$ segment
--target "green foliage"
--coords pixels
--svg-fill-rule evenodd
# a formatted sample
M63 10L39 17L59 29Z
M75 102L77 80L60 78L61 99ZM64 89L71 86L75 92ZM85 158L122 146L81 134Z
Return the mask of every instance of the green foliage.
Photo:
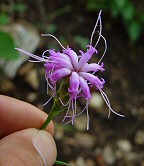
M87 3L87 7L86 7L88 11L96 11L101 9L104 10L110 11L111 14L113 18L117 18L119 16L121 17L124 24L126 28L127 34L128 32L129 37L132 42L136 42L139 38L142 32L142 28L144 25L144 12L140 12L136 10L136 8L133 3L129 0L88 0Z
M81 36L77 36L74 38L76 43L82 48L80 49L85 49L86 45L88 45L89 41L89 39L87 38L85 38Z
M3 31L0 31L0 58L7 60L13 60L17 59L19 55L17 51L14 49L15 47L14 41L11 35L10 34ZM11 20L11 16L8 11L5 11L4 9L0 11L0 26L3 26L3 30L4 26L8 26L10 24ZM11 4L12 11L16 11L17 12L22 13L26 10L26 6L24 4L20 3L12 3L12 6Z
M9 23L10 23L10 18L6 13L2 12L0 14L0 25L5 25Z
M142 31L141 24L137 21L132 21L129 27L128 28L128 33L131 38L132 41L136 41L139 37L140 36Z
M88 0L87 2L87 6L86 7L88 11L93 11L101 9L108 9L109 7L109 2L108 4L106 0Z
M11 7L13 11L15 11L19 13L24 13L26 11L27 7L24 3L18 2L20 3L12 3Z
M127 2L120 11L121 17L122 15L123 20L127 22L128 21L133 21L135 18L136 12L134 7L131 2Z
M14 42L11 36L10 35L10 34L3 32L0 31L0 58L2 58L8 60L13 60L19 57L17 56L19 55L17 51L15 49L14 50L15 46Z
M50 34L54 34L58 28L56 24L51 24L48 26L48 30L47 30Z

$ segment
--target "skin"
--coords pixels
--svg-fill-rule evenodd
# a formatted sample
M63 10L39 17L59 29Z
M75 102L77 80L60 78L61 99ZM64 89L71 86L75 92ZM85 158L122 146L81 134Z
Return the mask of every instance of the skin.
M54 126L52 122L48 125L46 129L42 131L38 129L42 126L42 125L47 117L47 114L35 107L25 102L9 97L1 95L0 96L0 166L2 166L7 165L7 166L11 165L20 166L18 165L25 166L25 165L29 166L33 165L38 166L43 166L41 165L51 166L55 162L57 153L56 152L56 147L52 135L53 137L54 131Z

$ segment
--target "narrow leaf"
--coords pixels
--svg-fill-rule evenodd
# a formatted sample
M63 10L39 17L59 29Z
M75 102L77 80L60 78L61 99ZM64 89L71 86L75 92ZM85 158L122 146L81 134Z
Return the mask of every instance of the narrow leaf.
M64 162L60 161L55 161L55 164L59 165L68 166L68 164Z

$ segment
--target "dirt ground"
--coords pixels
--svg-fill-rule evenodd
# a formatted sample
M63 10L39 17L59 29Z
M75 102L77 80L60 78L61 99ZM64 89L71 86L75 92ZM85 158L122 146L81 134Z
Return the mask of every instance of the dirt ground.
M87 131L85 127L86 119L86 115L84 114L77 119L74 126L68 125L61 123L63 114L54 119L56 131L55 132L55 139L58 151L58 159L67 162L72 166L138 166L136 165L144 166L144 87L143 83L144 79L144 46L144 33L140 38L136 44L132 44L128 37L121 19L119 18L112 20L110 15L107 11L103 11L102 15L103 25L103 34L107 40L108 48L107 52L103 60L106 70L102 73L102 77L106 80L104 90L110 99L112 108L117 112L125 115L125 119L112 114L109 120L107 117L108 113L108 109L97 90L92 89L93 97L93 101L90 105L89 109L90 115L90 129ZM50 31L61 40L65 47L67 44L77 51L80 49L80 43L76 43L76 36L80 36L89 39L89 38L97 17L97 12L87 12L81 2L77 5L75 1L71 2L67 1L59 2L55 0L51 2L37 0L37 4L32 1L25 1L28 10L23 14L13 13L13 22L23 20L33 25L39 33L48 33ZM38 107L48 113L53 102L51 102L43 108L42 105L48 98L46 91L46 84L44 76L44 68L42 64L32 63L26 61L26 62L21 65L14 78L8 78L3 72L0 77L0 93L6 95L14 97L28 102ZM57 45L53 39L43 38L35 51L35 55L41 55L42 52L50 47L57 46ZM101 53L103 48L103 43L101 43L98 49ZM84 105L83 101L79 101L77 106L81 107ZM97 61L99 57L93 57L93 61ZM54 25L52 30L50 25Z

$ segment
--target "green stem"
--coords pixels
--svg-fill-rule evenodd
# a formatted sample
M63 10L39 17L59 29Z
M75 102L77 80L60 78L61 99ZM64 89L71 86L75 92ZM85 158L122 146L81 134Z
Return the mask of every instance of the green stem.
M63 109L63 107L58 97L59 97L64 101L66 100L67 102L68 93L68 89L67 91L68 87L68 80L66 80L62 83L61 83L60 87L57 93L57 95L54 99L54 103L52 108L46 120L40 129L43 130L41 129L45 129L52 119L57 115L63 112L65 109Z
M50 112L47 118L41 127L40 130L42 130L46 128L50 122L54 117L51 112Z
M66 108L63 109L63 107L58 97L60 97L63 101L67 101L68 95L68 81L66 78L65 80L61 85L57 93L57 95L54 99L54 103L50 112L46 120L43 124L40 129L42 130L46 128L51 121L55 116L63 112ZM55 161L55 164L60 165L68 166L68 164L64 162L60 161Z

